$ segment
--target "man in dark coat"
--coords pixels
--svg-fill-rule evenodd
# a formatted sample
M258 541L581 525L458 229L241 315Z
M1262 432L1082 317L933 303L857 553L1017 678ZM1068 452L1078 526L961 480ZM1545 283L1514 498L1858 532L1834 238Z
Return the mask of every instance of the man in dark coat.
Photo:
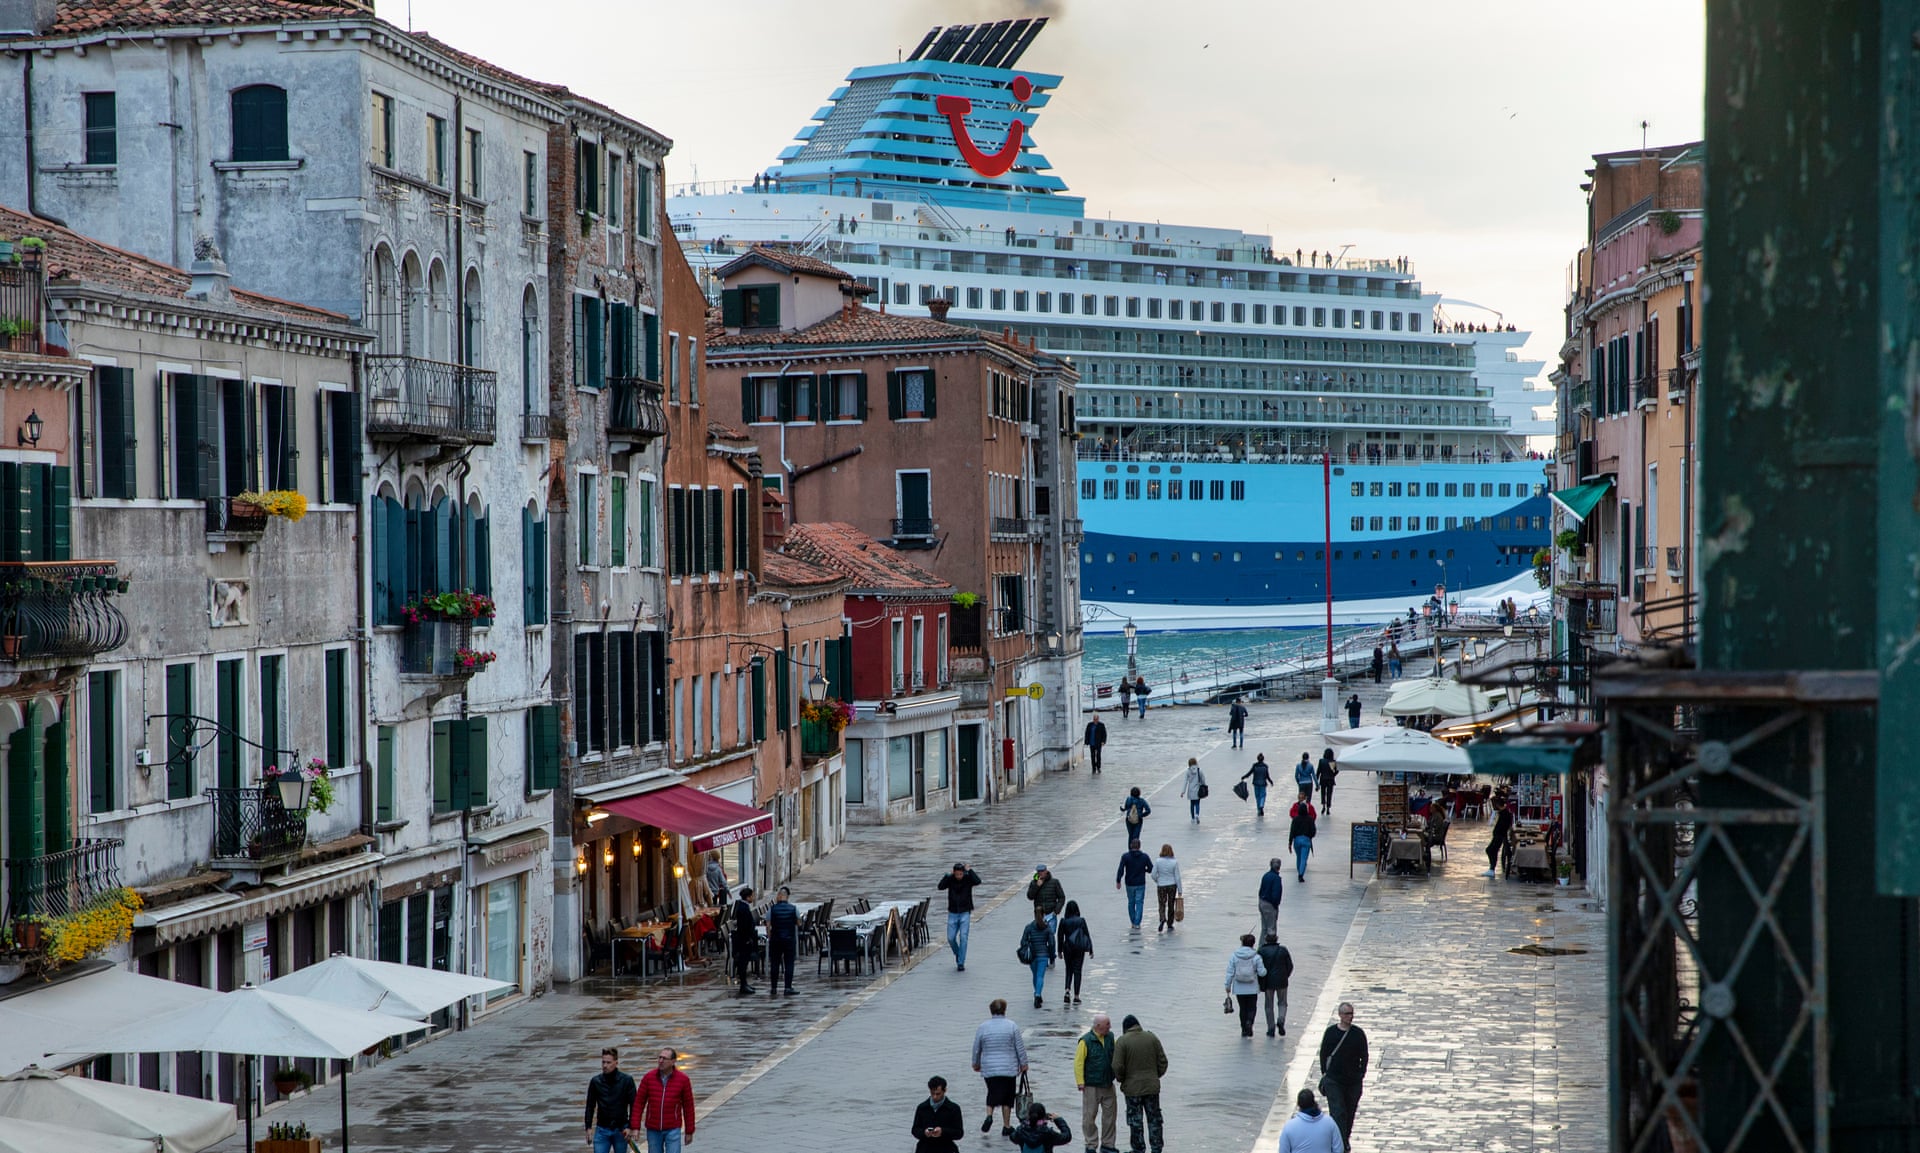
M794 995L792 982L798 944L799 912L790 901L790 890L784 885L777 890L776 900L769 910L767 918L769 952L768 973L770 984L770 995L779 995L782 971L785 975L786 995Z
M743 885L738 891L732 910L732 922L731 947L738 980L737 994L743 996L753 994L755 990L748 985L748 976L752 961L760 948L757 929L758 917L751 905L754 890Z
M1353 1023L1354 1009L1351 1003L1342 1002L1338 1008L1338 1022L1325 1029L1319 1051L1319 1062L1322 1074L1320 1087L1327 1100L1327 1110L1340 1130L1343 1148L1351 1148L1351 1133L1369 1060L1368 1044L1365 1032Z
M1099 774L1102 769L1102 752L1108 737L1107 728L1097 713L1093 714L1085 728L1084 740L1089 751L1092 774Z
M916 1139L915 1153L958 1153L965 1123L960 1107L946 1096L947 1083L944 1078L936 1075L928 1080L929 1097L916 1108L911 1132Z

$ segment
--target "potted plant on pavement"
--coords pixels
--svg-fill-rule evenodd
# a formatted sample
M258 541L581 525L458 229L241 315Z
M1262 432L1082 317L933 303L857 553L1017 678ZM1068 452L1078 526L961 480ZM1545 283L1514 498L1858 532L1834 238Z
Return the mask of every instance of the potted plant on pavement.
M281 1096L288 1096L298 1090L310 1087L314 1079L303 1070L293 1065L285 1065L275 1069L270 1078Z
M1562 860L1557 864L1557 884L1561 887L1569 887L1573 873L1573 866L1570 861Z

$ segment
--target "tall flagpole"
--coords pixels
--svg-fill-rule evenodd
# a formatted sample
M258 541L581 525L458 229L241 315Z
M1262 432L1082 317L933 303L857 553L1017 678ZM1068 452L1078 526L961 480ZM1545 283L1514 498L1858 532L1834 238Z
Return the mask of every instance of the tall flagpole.
M1331 453L1323 453L1324 540L1326 613L1326 674L1329 679L1334 678L1333 604L1331 528Z

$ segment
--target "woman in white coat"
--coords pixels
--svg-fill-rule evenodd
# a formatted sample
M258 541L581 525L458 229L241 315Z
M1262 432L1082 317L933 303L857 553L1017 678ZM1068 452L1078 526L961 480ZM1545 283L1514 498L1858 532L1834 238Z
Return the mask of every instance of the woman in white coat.
M1153 863L1152 876L1157 891L1159 924L1156 931L1172 931L1175 926L1175 899L1184 895L1178 861L1170 844L1163 844L1159 855Z
M1196 758L1190 757L1180 795L1189 799L1191 819L1195 823L1199 822L1200 804L1207 791L1207 784Z

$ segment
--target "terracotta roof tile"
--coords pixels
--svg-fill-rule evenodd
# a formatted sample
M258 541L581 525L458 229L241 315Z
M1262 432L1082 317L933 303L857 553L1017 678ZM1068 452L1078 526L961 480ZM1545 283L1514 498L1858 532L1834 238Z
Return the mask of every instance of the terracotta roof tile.
M66 280L155 296L186 300L192 277L188 272L103 243L67 229L4 207L0 207L0 237L38 236L47 242L45 265L48 281ZM341 314L235 288L232 292L237 307L311 322L348 325L351 319Z
M788 332L744 331L730 335L720 325L717 315L710 312L707 336L707 349L778 344L817 345L969 341L1001 344L1027 355L1031 352L1023 345L973 327L918 317L884 313L862 306L849 311L844 310L803 329Z
M850 592L895 593L924 593L934 597L952 594L952 584L910 562L903 554L875 540L852 525L843 522L801 523L790 528L783 544L784 554L838 572L852 581Z
M782 553L770 552L764 557L762 571L765 583L792 588L811 588L831 586L845 582L842 575L834 571Z
M178 26L235 26L372 17L372 0L155 0L60 0L56 20L48 35L69 36L105 30Z
M716 275L724 279L739 269L751 265L769 265L784 271L828 277L838 280L849 281L856 279L852 274L824 260L791 250L755 245L719 269Z

